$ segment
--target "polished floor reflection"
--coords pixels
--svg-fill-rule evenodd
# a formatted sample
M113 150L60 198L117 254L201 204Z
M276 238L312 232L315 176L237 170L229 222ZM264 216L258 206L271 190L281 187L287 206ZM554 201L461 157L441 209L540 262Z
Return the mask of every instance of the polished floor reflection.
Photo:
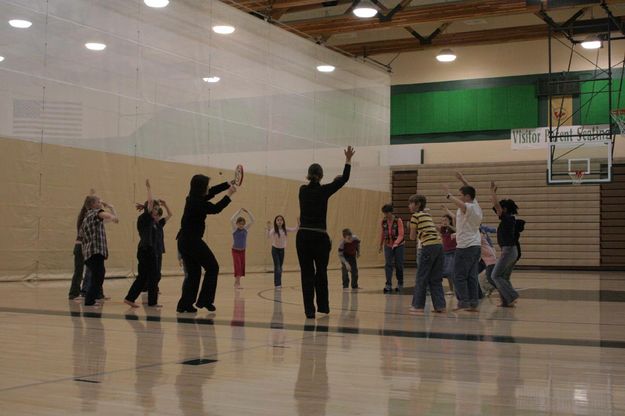
M272 274L249 275L242 290L235 290L229 277L220 279L215 313L178 314L174 311L182 278L165 278L161 284L163 309L130 309L121 302L132 280L114 280L105 282L106 293L113 298L97 310L66 299L68 282L0 283L0 415L100 414L105 415L302 415L625 415L625 273L565 272L518 272L512 277L522 296L516 309L497 308L495 298L483 300L479 313L458 313L409 315L410 294L382 295L383 270L362 270L360 291L342 291L339 271L331 272L331 314L312 320L305 320L296 272L286 274L282 291L272 289Z

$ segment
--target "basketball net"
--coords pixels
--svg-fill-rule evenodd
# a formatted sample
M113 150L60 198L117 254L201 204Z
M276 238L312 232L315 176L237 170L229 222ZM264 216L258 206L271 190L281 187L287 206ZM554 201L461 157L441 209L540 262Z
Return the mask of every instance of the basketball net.
M615 109L610 111L611 116L614 121L618 126L620 135L621 134L625 134L625 109Z
M573 185L579 185L583 182L583 178L585 174L585 170L576 170L568 173L571 179Z

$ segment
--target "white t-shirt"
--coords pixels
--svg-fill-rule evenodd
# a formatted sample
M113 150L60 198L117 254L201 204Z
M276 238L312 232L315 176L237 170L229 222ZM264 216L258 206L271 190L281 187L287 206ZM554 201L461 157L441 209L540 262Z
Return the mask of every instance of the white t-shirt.
M472 203L465 203L466 212L462 213L461 209L458 209L456 215L456 238L457 248L466 248L474 246L481 246L481 238L479 230L479 227L482 221L483 214L476 198Z

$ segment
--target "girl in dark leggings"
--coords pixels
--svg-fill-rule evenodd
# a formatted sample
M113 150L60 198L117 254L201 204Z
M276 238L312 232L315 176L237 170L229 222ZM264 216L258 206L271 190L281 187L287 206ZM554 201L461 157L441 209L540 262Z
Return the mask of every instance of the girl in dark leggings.
M186 277L183 283L182 294L177 306L177 313L189 312L193 313L198 311L193 304L200 308L204 307L210 311L215 311L214 302L219 269L219 265L214 255L202 238L205 230L205 220L207 215L220 213L231 201L230 196L236 191L236 187L228 182L209 188L209 178L204 175L194 175L191 180L189 193L187 197L181 223L181 228L177 236L178 244L178 249L185 267ZM228 194L215 204L209 202L213 197L226 190ZM206 271L199 297L198 294L202 267Z
M306 318L314 318L316 310L322 313L329 313L327 269L331 247L331 242L326 230L326 220L328 199L343 186L349 179L351 167L351 159L355 152L353 147L349 146L344 152L346 158L343 173L328 184L323 185L319 184L323 176L323 168L315 163L309 166L307 178L310 184L302 185L299 192L300 214L300 226L296 238L296 246L301 272L302 293ZM315 310L315 293L317 306Z

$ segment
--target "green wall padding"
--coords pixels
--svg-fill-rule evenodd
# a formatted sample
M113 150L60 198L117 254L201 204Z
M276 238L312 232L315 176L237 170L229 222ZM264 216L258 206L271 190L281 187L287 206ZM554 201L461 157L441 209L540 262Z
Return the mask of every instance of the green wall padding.
M582 93L580 101L580 120L582 125L597 124L606 124L610 121L608 94L608 82L603 81L587 81L582 83L580 89ZM612 80L612 109L625 108L625 82L620 78L613 76ZM622 88L619 89L619 81L623 83ZM619 91L621 96L619 101Z
M491 88L425 92L402 93L391 96L391 135L398 135L495 130L538 127L538 100L535 94L535 85L522 85Z

